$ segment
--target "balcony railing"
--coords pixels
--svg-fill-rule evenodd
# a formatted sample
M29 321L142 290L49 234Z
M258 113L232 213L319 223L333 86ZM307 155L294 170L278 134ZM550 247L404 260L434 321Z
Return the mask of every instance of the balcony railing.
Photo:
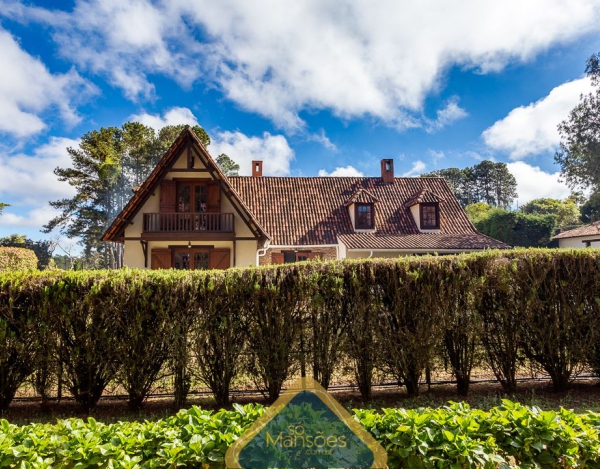
M233 213L144 213L144 232L204 232L225 233L234 231L234 220Z

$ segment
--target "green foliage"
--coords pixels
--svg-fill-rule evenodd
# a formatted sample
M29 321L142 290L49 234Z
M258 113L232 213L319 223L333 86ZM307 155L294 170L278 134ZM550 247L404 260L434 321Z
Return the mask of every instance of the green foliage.
M561 167L561 175L570 187L589 187L596 191L600 189L600 79L599 54L593 54L588 60L585 72L591 79L594 89L591 93L581 96L579 104L571 111L569 115L558 127L561 139L560 144L560 149L555 155L555 160Z
M556 469L568 467L600 468L600 414L590 413L580 415L568 410L546 411L505 400L502 405L487 411L470 409L468 405L454 403L439 409L422 408L415 410L398 409L368 410L355 410L355 417L387 451L389 467L403 467L424 469L476 467L487 469L518 467L525 469ZM104 424L91 418L60 420L55 424L31 424L20 427L0 420L0 466L5 467L29 467L33 469L55 467L75 467L83 469L98 467L143 467L160 468L187 467L224 468L224 456L231 443L245 432L266 410L261 406L249 404L245 406L236 405L235 410L212 412L193 407L166 419L153 422L123 422Z
M445 179L456 195L458 200L463 207L480 202L496 207L508 208L517 196L516 187L516 180L508 169L506 163L496 163L486 160L473 166L462 169L454 168L444 169L421 175L421 177L441 177Z
M220 154L216 159L217 164L226 176L238 176L240 167L239 164L235 163L228 155L224 154Z
M580 224L581 213L574 200L568 198L563 201L558 199L544 198L538 198L540 199L535 199L521 206L521 211L526 214L549 215L553 215L557 219L555 223L557 227Z
M35 252L29 249L18 247L8 247L0 246L0 272L5 271L11 271L25 269L36 269L38 266L38 259L36 256Z
M54 243L50 241L33 241L24 235L14 234L0 239L0 246L13 247L19 247L29 249L33 251L38 259L37 268L41 270L48 268L52 265L52 254L54 250Z
M598 221L600 220L600 192L595 192L590 195L588 200L581 206L581 221L587 224Z
M148 271L125 269L117 271L24 271L0 273L0 406L7 406L15 392L28 377L44 399L53 383L63 383L83 408L93 408L108 384L120 384L128 391L130 407L139 408L159 380L172 375L178 406L182 406L193 378L209 387L218 403L228 403L231 384L241 372L251 377L271 402L278 397L284 382L300 368L327 386L338 368L354 369L357 386L365 400L369 398L375 373L388 372L413 395L419 394L419 382L425 370L446 365L455 377L459 393L468 393L471 369L477 357L476 348L507 391L514 391L516 367L524 360L548 374L557 390L564 389L584 365L600 370L600 251L592 249L568 250L529 249L478 253L455 256L430 256L320 263L311 262L258 268L202 272L166 270Z
M493 207L483 202L478 202L473 204L468 205L464 208L467 215L470 221L475 224L488 217Z
M552 215L543 215L527 214L516 211L512 212L501 209L495 209L490 211L487 217L475 223L475 227L482 233L513 246L528 247L539 247L546 246L550 241L554 231L555 225L555 217Z

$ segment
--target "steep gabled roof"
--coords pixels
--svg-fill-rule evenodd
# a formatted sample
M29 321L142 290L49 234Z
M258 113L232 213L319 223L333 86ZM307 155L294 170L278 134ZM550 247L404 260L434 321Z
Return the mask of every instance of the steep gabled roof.
M364 188L359 188L350 198L344 205L347 207L355 203L362 203L366 204L373 203L377 203L379 200Z
M257 238L268 239L269 237L264 229L256 219L244 202L230 185L228 179L222 172L191 128L187 125L178 137L161 159L148 178L138 187L133 196L102 236L101 241L121 241L126 227L145 203L149 196L153 194L163 178L172 167L185 149L194 153L201 161L214 179L221 181L221 188L229 199L236 210Z
M600 235L600 221L593 223L570 230L561 233L553 237L553 239L561 239L577 237L584 236L593 236Z
M416 193L410 196L409 200L406 201L404 205L408 208L417 204L424 203L439 203L444 202L444 199L440 197L436 194L427 189L423 188Z

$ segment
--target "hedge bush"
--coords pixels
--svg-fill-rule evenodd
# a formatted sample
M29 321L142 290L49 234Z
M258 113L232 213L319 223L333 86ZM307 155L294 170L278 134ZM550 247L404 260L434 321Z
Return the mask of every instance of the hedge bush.
M83 408L93 408L108 384L119 383L128 391L130 407L139 408L158 381L171 376L178 406L183 404L193 378L208 386L219 404L227 404L232 383L238 378L252 379L271 403L277 398L286 379L302 369L327 386L334 372L342 367L353 370L362 397L369 398L376 370L388 372L412 395L419 393L419 383L425 370L434 370L447 363L461 394L467 393L475 355L479 351L507 391L516 389L515 369L525 358L550 376L556 390L564 389L584 365L600 370L600 251L592 249L568 250L532 249L488 252L454 256L431 256L335 262L315 262L222 271L145 271L135 270L68 272L62 271L5 272L0 274L0 408L6 408L22 382L30 376L40 394L47 399L53 383L63 382Z
M33 250L19 247L12 247L0 246L0 272L21 270L26 269L36 269L38 266L38 258Z
M549 411L505 401L503 405L487 411L470 409L467 404L454 404L438 409L384 409L380 412L369 410L355 410L355 417L387 451L388 466L426 469L479 467L485 469L508 468L512 467L546 469L571 467L600 468L600 414L591 413L579 415L567 410ZM99 423L92 418L60 420L55 424L32 424L19 427L0 420L0 466L29 468L74 467L81 469L102 467L195 468L224 468L223 459L228 448L264 411L263 406L250 404L245 406L234 405L236 410L212 412L193 407L166 419L153 422L121 422L110 424Z

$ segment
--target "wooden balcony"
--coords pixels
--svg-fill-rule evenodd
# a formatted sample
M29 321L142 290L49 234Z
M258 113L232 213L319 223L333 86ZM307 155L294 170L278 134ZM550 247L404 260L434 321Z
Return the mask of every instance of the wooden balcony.
M144 232L153 233L234 233L234 218L233 213L144 213Z

